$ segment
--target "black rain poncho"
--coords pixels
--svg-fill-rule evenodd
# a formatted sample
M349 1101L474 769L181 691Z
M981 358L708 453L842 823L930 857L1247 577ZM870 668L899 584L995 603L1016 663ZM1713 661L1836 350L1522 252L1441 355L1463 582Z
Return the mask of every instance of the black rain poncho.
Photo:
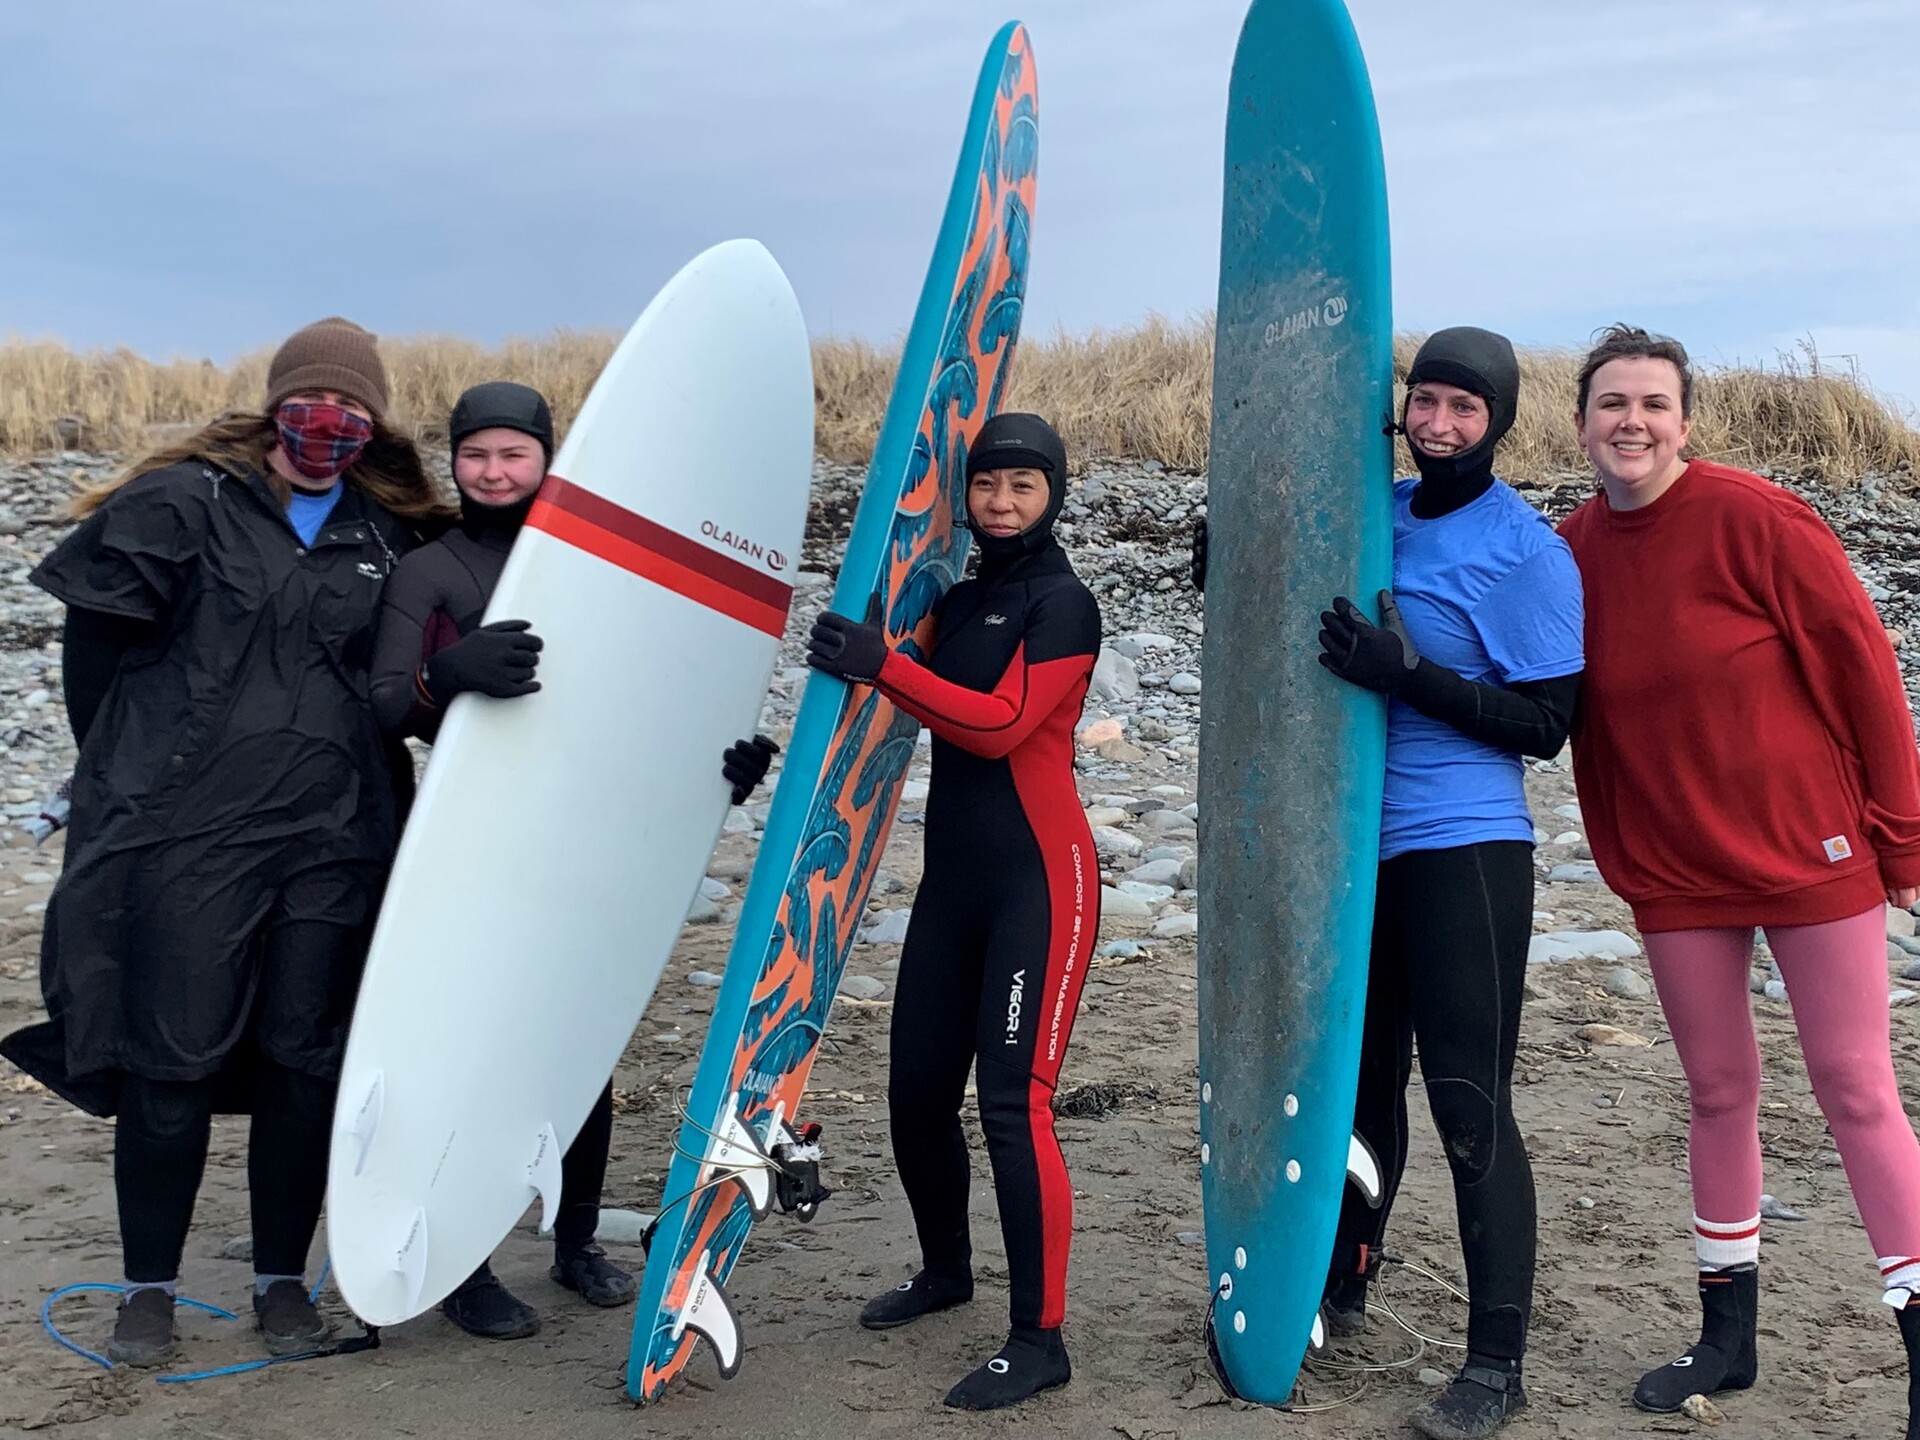
M345 1035L273 1037L256 1003L262 926L289 918L357 927L370 923L398 839L403 783L368 706L368 670L385 577L418 537L350 483L310 548L302 543L266 480L191 460L138 478L116 492L45 559L30 578L65 604L141 623L148 638L127 650L78 754L64 871L47 907L40 971L50 1022L9 1035L0 1052L85 1109L112 1114L122 1071L157 1080L194 1080L219 1073L243 1041L312 1073L335 1073Z

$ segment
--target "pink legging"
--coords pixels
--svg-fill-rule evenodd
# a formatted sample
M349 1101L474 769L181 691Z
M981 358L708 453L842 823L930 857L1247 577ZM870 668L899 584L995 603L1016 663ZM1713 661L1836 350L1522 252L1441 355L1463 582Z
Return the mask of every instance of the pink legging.
M1920 1144L1903 1108L1891 1061L1884 909L1879 907L1855 917L1823 924L1766 929L1780 967L1814 1092L1837 1144L1861 1217L1888 1279L1909 1279L1910 1268L1886 1263L1920 1256ZM1735 1227L1757 1215L1762 1184L1758 1121L1761 1068L1748 997L1753 935L1751 928L1712 928L1651 934L1645 937L1657 991L1691 1090L1690 1171L1696 1215L1704 1227Z

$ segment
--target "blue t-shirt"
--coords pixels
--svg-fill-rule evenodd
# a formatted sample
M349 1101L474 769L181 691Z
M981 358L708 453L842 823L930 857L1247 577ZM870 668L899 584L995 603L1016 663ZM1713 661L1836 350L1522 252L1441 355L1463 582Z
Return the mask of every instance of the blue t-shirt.
M1413 517L1410 502L1417 480L1395 484L1393 593L1418 653L1474 682L1501 685L1565 676L1583 670L1583 598L1580 576L1569 548L1540 513L1501 480L1460 510L1430 521ZM1395 699L1389 705L1381 857L1500 840L1533 841L1534 829L1524 794L1522 758L1475 740Z
M311 546L342 495L344 482L338 479L327 492L308 492L294 488L287 505L287 514L290 522L305 545Z

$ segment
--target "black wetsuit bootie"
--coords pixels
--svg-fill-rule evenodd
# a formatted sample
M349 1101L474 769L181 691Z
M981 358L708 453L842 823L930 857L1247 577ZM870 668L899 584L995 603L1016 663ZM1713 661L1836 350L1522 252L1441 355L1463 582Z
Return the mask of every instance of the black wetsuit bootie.
M923 1270L909 1280L869 1301L859 1316L861 1326L871 1330L883 1330L905 1325L924 1316L968 1302L973 1296L972 1276L961 1278L942 1277Z
M515 1339L531 1337L540 1329L539 1315L533 1308L513 1295L492 1272L489 1263L484 1263L442 1302L441 1309L447 1318L468 1334L487 1339Z
M1652 1413L1678 1412L1691 1395L1749 1388L1757 1378L1757 1265L1748 1264L1725 1270L1700 1273L1699 1284L1703 1318L1701 1339L1681 1356L1643 1376L1632 1397L1636 1407Z
M1323 1295L1322 1318L1328 1338L1346 1338L1364 1333L1366 1326L1366 1305L1369 1286L1378 1266L1371 1264L1365 1268L1349 1270L1343 1269L1330 1274Z
M997 1355L956 1384L943 1401L947 1407L972 1411L986 1411L1014 1405L1040 1392L1067 1384L1071 1377L1070 1363L1058 1329L1046 1330L1017 1327Z
M1412 1429L1431 1440L1476 1440L1494 1434L1513 1414L1526 1407L1527 1401L1521 1381L1519 1361L1469 1354L1461 1372L1437 1398L1412 1413L1407 1420Z
M1915 1301L1895 1312L1908 1358L1909 1374L1908 1400L1909 1416L1905 1433L1908 1440L1920 1440L1920 1301Z
M602 1247L592 1241L567 1250L556 1246L555 1262L550 1269L550 1277L558 1284L579 1294L590 1303L602 1307L617 1307L633 1302L638 1291L633 1275L610 1261Z

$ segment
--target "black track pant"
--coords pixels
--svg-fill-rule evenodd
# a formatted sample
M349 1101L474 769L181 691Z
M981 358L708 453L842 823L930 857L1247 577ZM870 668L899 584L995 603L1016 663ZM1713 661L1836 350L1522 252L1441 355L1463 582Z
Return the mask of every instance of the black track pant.
M170 1281L177 1275L207 1154L215 1081L155 1081L129 1075L123 1085L115 1138L115 1178L126 1278L136 1282ZM248 1166L255 1272L270 1275L303 1274L323 1203L335 1084L262 1059L253 1096Z
M1408 1132L1406 1095L1415 1040L1431 1111L1451 1166L1470 1297L1468 1344L1473 1353L1517 1360L1524 1352L1531 1302L1535 1256L1535 1198L1530 1164L1512 1113L1510 1094L1533 905L1532 847L1524 842L1489 842L1457 848L1406 853L1380 865L1355 1127L1381 1160L1386 1197L1376 1213L1350 1185L1343 1205L1333 1262L1334 1274L1351 1274L1379 1249L1406 1161Z
M1011 1321L1015 1327L1055 1329L1064 1316L1066 1267L1072 1229L1072 1189L1054 1128L1051 1104L1098 921L1098 874L1085 828L1063 826L1045 853L1023 817L1001 816L990 835L939 834L930 823L926 867L903 951L892 1020L889 1098L892 1141L899 1174L912 1209L927 1271L954 1278L970 1275L969 1164L960 1115L968 1071L975 1067L978 1104L994 1178L1009 1268Z
M332 1117L345 1024L366 940L364 928L295 919L275 924L264 935L260 982L251 1029L259 1046L252 1092L248 1168L256 1274L302 1274L324 1199ZM219 1079L168 1082L128 1074L122 1085L115 1137L115 1178L126 1278L139 1283L175 1280L204 1169Z

